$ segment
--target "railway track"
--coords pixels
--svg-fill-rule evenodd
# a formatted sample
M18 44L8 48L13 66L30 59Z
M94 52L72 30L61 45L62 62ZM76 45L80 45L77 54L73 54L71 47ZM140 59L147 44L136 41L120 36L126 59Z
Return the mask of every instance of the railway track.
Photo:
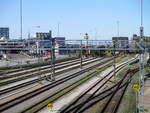
M36 82L46 79L45 73L44 76L39 79L39 78L26 82L21 84L10 87L2 90L0 90L0 95L3 95L10 92L18 89L21 88L25 87L34 83L38 83ZM78 64L77 66L70 68L69 67L66 71L66 69L59 71L60 66L59 68L58 66L58 70L56 67L57 71L56 69L56 74L57 76L61 73L65 71L66 72L68 70L74 69L80 66ZM86 63L86 61L90 61L88 60L86 60L84 64L83 62L83 67L84 65L88 65L90 63L103 60L103 58L99 59L97 59ZM72 65L74 64L73 62ZM63 67L65 68L64 65ZM76 66L76 63L75 64Z
M7 79L21 76L25 74L26 74L37 71L51 68L51 65L45 65L47 66L36 67L28 69L27 67L27 69L23 69L19 70L19 68L17 71L15 70L6 74L4 75L6 76L1 76L1 81ZM58 63L56 63L55 66L59 66L73 63L79 63L80 61L80 59L77 59L69 61ZM93 59L91 58L87 59L85 59L82 61L87 61Z
M38 104L38 103L31 107L23 111L22 113L28 113L33 112L31 113L36 113L45 107L49 102L52 103L56 100L55 99L57 100L58 97L57 97L53 99L52 100L48 98L46 98ZM112 89L107 90L110 91ZM111 82L113 81L108 81ZM108 67L108 66L107 65L107 67ZM70 92L70 91L69 90L69 92ZM106 92L107 92L107 91L106 90ZM50 101L47 101L48 100ZM47 102L44 102L45 101ZM47 104L46 105L46 103L47 103ZM66 113L66 112L65 111L65 113Z
M28 72L22 73L18 72L20 73L19 76L17 71L17 75L15 74L12 75L17 76L9 79L1 80L0 82L0 86L2 86L12 83L27 79L42 75L44 75L48 74L47 76L49 75L51 66L43 66L45 67L41 67L37 69L33 69L26 71ZM69 64L65 62L66 63L61 63L56 65L55 70L58 72L56 72L57 75L63 72L65 70L60 71L57 71L58 70L62 69L63 68L67 68L65 71L69 70L73 68L78 68L80 66L80 62L79 60L75 62L71 61L73 62L69 62ZM99 60L101 60L104 58L100 59L99 58L97 59L87 59L83 61L83 66L93 62L95 62ZM43 80L45 77L40 78ZM72 66L72 68L69 68L69 66Z
M132 71L128 70L127 72L121 80L114 85L109 88L108 88L104 90L98 94L89 99L85 102L83 102L75 106L73 106L75 107L69 110L73 110L69 112L70 113L76 113L91 112L86 110L88 110L88 109L92 107L96 104L102 101L104 101L102 104L101 102L102 106L98 106L102 108L103 108L103 112L101 109L99 112L100 113L116 113L117 110L119 106L125 92L127 88L127 87L129 84L132 76L131 75L128 79L127 78L125 83L124 81L128 74L132 72L133 73L137 72L137 69L134 70L130 70ZM115 102L110 100L111 97L112 99L112 94L114 97L114 94L118 93L118 91L119 93L119 97L117 94L117 101L119 102L115 103L113 103ZM112 109L109 110L107 109L110 107L110 102L112 102L113 105L116 105L110 108ZM63 112L68 113L68 112L64 111ZM109 111L106 111L104 110L108 110ZM119 92L120 90L122 91L120 92ZM107 101L108 103L105 102ZM106 106L103 106L104 105ZM74 111L75 110L77 111ZM61 112L62 113L62 110Z
M117 111L120 104L121 100L122 99L127 88L130 82L132 77L138 70L138 68L136 69L130 70L130 69L128 70L122 79L122 81L121 79L118 83L104 91L106 94L105 96L101 94L103 93L103 92L100 94L94 97L93 96L93 100L95 97L95 100L98 96L102 96L100 97L98 97L100 98L87 106L81 111L83 111L87 110L89 107L94 105L100 101L103 102L100 104L102 104L101 108L103 108L99 110L99 113L116 113L116 111ZM114 102L114 100L112 100L112 99L115 94L116 96L115 98L117 99L118 103ZM132 76L131 74L132 72ZM112 89L113 87L113 91ZM110 104L111 102L111 106Z
M37 112L46 106L48 105L46 104L52 103L57 100L57 99L62 97L64 95L68 93L74 89L75 89L79 86L83 84L85 82L89 80L99 73L100 72L94 71L96 70L92 70L91 70L89 75L89 73L85 74L85 76L83 77L77 81L76 81L71 84L66 86L62 89L61 89L49 96L45 98L39 102L35 104L30 106L21 112L22 113L32 113L30 112L35 113ZM103 70L112 65L112 61L108 62L106 62L102 65L99 67L96 68L102 70Z
M115 71L112 71L108 73L105 77L101 79L95 84L91 87L85 92L76 99L70 104L62 109L60 113L79 113L77 112L81 113L84 111L82 110L85 105L86 107L87 103L89 103L91 101L95 94L96 95L99 91L100 93L100 89L102 89L106 84L107 83L110 81L112 80L110 79L114 76L113 75L112 73ZM119 66L118 66L116 71L118 72L119 71L127 65L125 64L128 64L132 61L128 62L127 62ZM105 80L105 79L107 80L100 85L100 83ZM94 89L94 91L92 93L92 94L88 92L92 92L90 91L92 90ZM108 90L109 93L112 89L109 89L111 90ZM85 101L83 103L83 100L87 100ZM96 87L97 87L95 90L94 88ZM106 90L105 93L107 94ZM109 78L106 77L110 76L109 77ZM99 84L99 87L96 86L98 86ZM79 111L81 110L82 112ZM110 75L111 73L111 77Z
M105 113L109 112L110 108L109 110L110 101L111 103L113 98L117 93L122 93L122 91L125 92L128 85L128 82L125 86L125 87L122 88L124 89L120 89L121 84L123 83L125 79L128 75L130 71L129 69L123 78L118 84L116 88L114 90L110 96L109 98L108 96L108 100L100 112L101 113ZM114 113L112 109L111 108L112 113ZM115 103L114 102L114 104L115 104Z
M79 76L84 73L96 68L101 65L107 62L105 61L102 62L95 65L82 70L73 74L62 78L54 82L53 82L50 84L40 88L28 93L15 98L11 100L4 103L0 104L0 112L2 112L12 107L25 101L31 99L31 98L40 94L52 88L65 82ZM108 59L110 60L107 60L108 63L111 59Z
M104 101L104 105L106 100L106 99L110 97L113 93L114 89L117 87L120 82L118 82L118 83L113 86L114 87L109 88L98 94L92 97L88 102L89 103L83 104L85 105L81 108L79 109L77 108L81 105L76 106L76 107L78 111L77 113L82 113L87 111L88 113L88 110L96 104L100 102ZM122 85L121 85L118 90L119 90L125 87L127 83L126 83ZM100 106L98 106L102 108L104 107Z
M138 68L131 70L129 69L125 75L124 78L125 79L121 81L116 88L112 93L108 99L107 100L104 106L103 105L103 109L100 110L100 113L111 113L109 112L113 113L117 113L117 111L121 102L122 99L126 91L128 86L131 81L131 79L134 73L136 73L138 70ZM122 86L125 86L121 88L120 88L122 84ZM126 75L126 80L125 78Z
M33 66L30 67L30 65L26 67L19 66L21 67L18 69L19 68L15 69L11 69L10 67L10 70L4 72L0 72L0 76L1 80L7 78L9 78L10 77L11 79L11 76L7 76L7 74L10 74L23 71L27 71L34 68L35 69L40 67L49 66L51 65L49 64L44 64L46 65L43 65L39 66L41 65ZM65 59L67 58L63 59L60 59L56 60L55 64L57 64L62 63L67 62L65 63L79 60L79 58L71 57L73 58ZM62 60L69 60L67 61L60 61ZM48 62L50 62L49 60Z
M28 67L21 69L16 69L9 71L4 74L2 75L4 76L0 76L1 80L8 79L10 78L22 76L23 74L27 74L32 72L44 69L52 68L51 67L50 63L49 65L42 66L38 67L35 67L31 68L33 67ZM66 61L64 62L56 63L55 66L65 65L66 64L75 62L79 62L81 60L79 59L75 59L73 60ZM90 59L83 59L83 61L89 60L93 58L88 58Z

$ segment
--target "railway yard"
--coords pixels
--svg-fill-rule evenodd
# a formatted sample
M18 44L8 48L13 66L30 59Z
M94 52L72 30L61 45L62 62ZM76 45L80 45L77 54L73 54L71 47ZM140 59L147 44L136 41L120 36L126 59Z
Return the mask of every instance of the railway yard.
M59 61L54 64L49 64L34 66L28 66L17 68L1 71L0 80L0 113L121 113L123 109L125 111L122 107L124 103L124 99L127 94L128 90L132 89L133 82L135 77L139 70L137 61L139 57L138 55L120 55L115 57L115 65L114 62L114 57L94 57L82 58L82 63L80 58L73 58L69 59L65 58L65 60ZM52 67L54 67L55 72L53 72ZM53 80L51 78L53 74Z
M150 16L150 0L75 0L1 0L0 37L0 113L150 113L150 26L149 18Z

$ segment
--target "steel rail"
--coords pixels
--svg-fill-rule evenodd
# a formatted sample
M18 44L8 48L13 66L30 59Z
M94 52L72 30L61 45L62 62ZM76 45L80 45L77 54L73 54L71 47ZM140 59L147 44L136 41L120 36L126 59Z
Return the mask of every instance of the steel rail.
M91 89L88 90L84 93L72 103L61 111L61 113L65 112L66 113L72 112L75 108L77 110L73 113L76 113L79 109L80 108L87 103L88 103L89 100L92 99L93 95L100 89L96 89L98 90L96 91L87 99L85 100L87 101L83 102L80 104L76 106L71 109L72 106L76 104L77 102L78 100L79 102L79 98L80 99ZM129 62L126 63L134 62L134 60L133 60ZM110 87L107 91L111 90L111 89ZM105 84L105 82L103 85L98 88L100 88ZM68 109L70 109L69 111L65 111ZM117 85L115 85L111 88L115 88L113 87ZM109 75L111 73L110 71ZM104 92L100 93L101 94ZM118 69L118 71L119 71L119 70ZM106 80L106 82L107 82L107 81Z
M106 76L101 79L95 84L91 87L85 92L74 101L73 103L69 104L69 106L68 106L60 112L63 113L64 112L68 113L72 111L73 109L70 108L75 105L83 96L84 98L84 94L85 95L94 88L96 87L94 86L96 86L106 78L114 71L110 71L112 72L109 72ZM102 88L104 84L105 85L113 76L114 75L110 76L107 80L108 81L106 81L95 91L94 92L87 100L86 102L85 100L85 103L81 104L80 103L80 107L84 104L89 101L88 100L88 99L94 96L96 92ZM71 109L68 111L66 110ZM124 65L125 65L125 64L124 63ZM119 67L118 66L118 68L119 68Z
M15 86L10 87L6 89L0 90L0 95L2 95L11 91L24 87L32 84L40 81L46 79L46 76L42 77L40 79L38 78L34 80L29 81ZM64 71L60 71L62 72L56 72L57 76L56 74L57 77L60 73L64 72ZM92 62L96 62L98 60L104 60L102 59L98 59ZM89 65L87 64L92 63L90 62L82 65ZM77 67L73 67L72 69L73 69L79 67L78 65ZM71 69L70 67L69 69L65 70L65 73L66 71ZM9 81L5 84L10 83L12 83ZM59 68L57 69L56 67L56 70L61 69ZM11 81L13 82L15 81ZM66 67L66 66L65 65L65 67ZM68 67L68 66L67 65L67 67ZM64 68L64 67L63 66L63 68ZM20 80L20 79L19 78L19 80ZM22 80L22 79L21 78L21 80Z
M92 69L94 69L103 64L104 62L102 62L100 63L99 63L95 65L85 69L73 74L66 77L60 79L50 84L40 88L28 93L13 99L0 105L0 112L1 112L12 107L25 101L32 98L33 97L38 95L52 88L65 82L69 80L79 76L84 73L90 71ZM111 59L107 60L110 61L110 60ZM105 62L105 64L106 62L105 60Z
M89 101L93 98L91 97L95 97L94 96L107 82L115 75L112 75L109 79L100 86L95 92L91 95L90 96L84 103L81 104L83 105L81 105L76 109L74 113L75 113L81 109L87 102L88 104L88 100ZM121 67L120 65L119 68L116 72L118 72L123 68L124 68L126 64L125 64ZM112 72L113 72L113 71L112 70Z
M113 72L112 70L111 72L110 72L104 77L95 84L85 92L72 103L61 111L61 113L66 112L64 113L68 113L72 111L73 111L74 107L72 110L71 107L74 106L83 96L84 98L84 94L85 95L96 86L98 85L96 84L98 84ZM95 92L94 90L94 93L83 103L79 105L81 106L78 106L78 107L75 112L76 112L85 104L100 90L113 76L113 75L109 77L107 81L106 81L100 86L99 87ZM117 67L118 71L117 69L117 72L122 69L125 65L129 63L130 62L127 62ZM71 109L68 111L66 110Z
M117 87L118 85L121 82L120 80L118 83L117 83L111 87L94 96L94 97L91 98L89 101L89 103L91 101L94 100L92 103L89 104L88 103L85 103L89 105L85 105L85 107L81 111L80 113L83 113L86 109L88 109L100 101L108 97L108 96L112 95L112 91L111 91L113 88ZM132 73L136 73L140 69L136 68L135 70L132 70ZM120 89L123 88L129 81L126 82L120 87ZM79 104L73 108L75 109L78 107L83 103ZM108 94L105 95L104 97L101 97L102 95L106 93L109 92ZM133 75L132 75L133 76ZM110 92L111 91L111 92ZM99 98L98 98L99 97ZM95 100L94 99L95 99ZM70 112L71 112L71 111Z
M25 74L30 73L35 71L39 71L40 68L40 70L44 69L51 68L51 65L49 64L44 66L39 67L27 68L23 69L25 70L21 69L22 70L16 70L12 72L6 73L6 75L5 76L0 78L1 80L14 77L19 76L23 76L20 74ZM56 63L56 66L64 65L70 63L77 62L75 61L80 61L80 59L76 59L74 60L69 61L58 63ZM89 60L87 59L83 60L85 61Z
M112 100L115 95L118 91L120 86L123 82L123 81L130 72L132 70L129 69L121 81L113 92L112 94L105 105L104 106L100 113L105 113L106 110L109 104Z

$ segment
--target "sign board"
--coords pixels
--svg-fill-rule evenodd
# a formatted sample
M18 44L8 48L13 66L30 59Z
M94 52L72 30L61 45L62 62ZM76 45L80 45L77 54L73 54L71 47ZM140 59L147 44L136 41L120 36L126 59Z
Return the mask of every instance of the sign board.
M52 109L53 108L53 104L48 104L47 107L48 109Z
M112 56L112 54L111 50L107 50L106 52L107 56Z
M134 91L139 91L140 89L139 85L138 84L134 84L132 88Z

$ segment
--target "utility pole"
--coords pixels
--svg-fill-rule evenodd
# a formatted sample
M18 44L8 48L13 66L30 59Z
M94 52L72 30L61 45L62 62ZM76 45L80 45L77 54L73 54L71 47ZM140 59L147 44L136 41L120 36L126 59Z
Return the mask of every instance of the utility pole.
M28 38L29 40L31 36L30 35L30 31L28 31Z
M139 93L139 107L138 105L139 113L145 112L144 111L144 51L145 53L144 48L144 34L143 19L143 0L141 0L141 19L140 34L140 46L143 48L140 52L140 60L139 64L140 68L139 77L139 84L140 88Z
M116 58L115 52L116 46L116 42L115 41L113 42L114 46L113 44L114 48L114 54L113 52L114 56L113 61L114 73L114 79L115 81L116 73L116 61L115 56Z
M96 27L95 29L95 40L97 40L97 35L98 33Z
M53 81L55 80L55 39L52 39L51 44L51 73L50 80Z
M117 34L118 38L120 34L119 33L119 21L117 21L117 32L118 36Z
M115 81L116 71L116 54L115 56L116 48L116 42L114 40L113 42L114 46L113 44L114 49L113 54L114 54L113 61L114 73L114 79ZM117 21L117 35L119 39L119 21ZM119 43L121 43L120 41ZM117 41L117 43L118 43L118 42Z
M82 70L82 59L83 61L82 56L82 40L81 40L80 53L80 67Z
M87 50L86 51L87 57L89 55L88 44L89 37L87 32L85 35L86 42L86 46L85 46Z
M58 21L58 28L57 35L59 38L60 32L60 23Z
M22 41L22 0L20 0L20 38Z

